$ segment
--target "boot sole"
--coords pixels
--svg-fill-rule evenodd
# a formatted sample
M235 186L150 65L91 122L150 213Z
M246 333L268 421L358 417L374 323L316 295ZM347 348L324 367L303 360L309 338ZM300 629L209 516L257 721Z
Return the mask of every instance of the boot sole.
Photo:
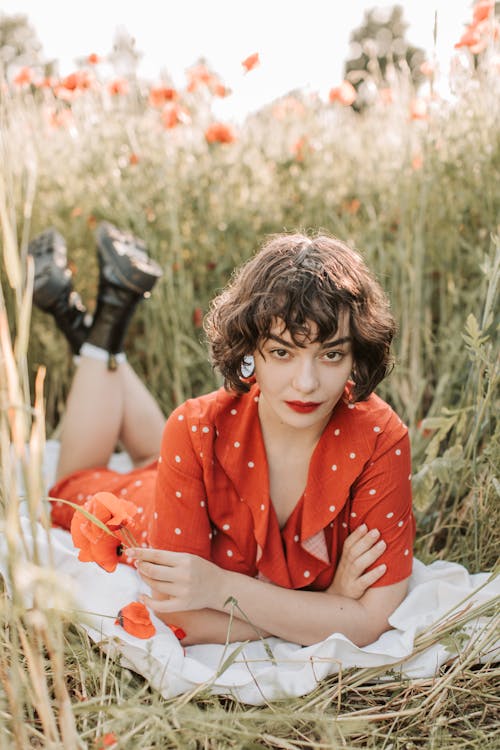
M143 251L144 244L132 235L123 233L111 224L103 221L98 227L96 233L96 239L101 272L106 280L113 284L117 285L141 295L148 293L153 287L156 282L163 274L162 268ZM117 249L117 245L123 247L123 253Z

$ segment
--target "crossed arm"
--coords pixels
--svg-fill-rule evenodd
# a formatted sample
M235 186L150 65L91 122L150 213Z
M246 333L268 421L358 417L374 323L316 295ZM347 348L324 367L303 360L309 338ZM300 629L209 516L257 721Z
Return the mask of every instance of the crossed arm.
M380 566L367 573L363 572L384 552L384 543L378 540L378 532L371 533L363 524L346 541L333 582L326 591L318 592L287 589L238 573L222 569L211 562L192 554L139 548L127 552L137 563L138 572L151 589L152 596L141 598L163 621L182 627L187 633L184 645L207 642L222 643L227 640L231 606L234 606L234 616L229 634L229 641L250 640L273 635L304 645L315 644L334 632L341 632L360 647L374 641L389 628L388 618L407 593L407 580L383 587L369 588L384 574L385 566ZM237 605L226 604L236 600Z

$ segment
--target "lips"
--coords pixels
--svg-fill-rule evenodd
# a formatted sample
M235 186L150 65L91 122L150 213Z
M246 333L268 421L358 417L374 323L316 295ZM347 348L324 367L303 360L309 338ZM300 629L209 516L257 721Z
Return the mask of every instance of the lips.
M309 413L314 411L321 406L321 402L312 402L290 401L286 401L287 406L293 410L300 413Z

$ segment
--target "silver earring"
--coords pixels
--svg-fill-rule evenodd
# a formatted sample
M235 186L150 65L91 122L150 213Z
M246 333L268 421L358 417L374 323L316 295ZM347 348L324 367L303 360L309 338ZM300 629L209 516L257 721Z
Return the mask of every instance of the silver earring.
M242 361L240 366L240 370L242 377L247 378L251 377L254 374L255 364L253 355L245 355Z

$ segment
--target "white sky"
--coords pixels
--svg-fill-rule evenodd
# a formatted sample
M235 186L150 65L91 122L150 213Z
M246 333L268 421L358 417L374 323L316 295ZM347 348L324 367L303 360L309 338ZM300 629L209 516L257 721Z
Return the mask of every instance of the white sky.
M218 103L219 114L228 118L238 117L295 88L317 91L323 96L342 79L343 62L348 55L350 32L362 22L365 8L397 4L373 0L198 0L26 0L0 0L0 11L9 15L20 13L27 15L42 44L45 57L58 59L61 75L75 70L75 58L94 52L103 56L110 52L116 28L122 25L136 40L136 48L144 53L138 74L153 81L159 79L162 70L168 71L177 87L185 83L184 71L202 55L233 91L233 95ZM454 45L471 17L472 0L400 0L408 24L407 39L432 55L434 14L438 12L438 33L436 55L445 82ZM261 66L244 76L241 61L253 52L260 52Z

